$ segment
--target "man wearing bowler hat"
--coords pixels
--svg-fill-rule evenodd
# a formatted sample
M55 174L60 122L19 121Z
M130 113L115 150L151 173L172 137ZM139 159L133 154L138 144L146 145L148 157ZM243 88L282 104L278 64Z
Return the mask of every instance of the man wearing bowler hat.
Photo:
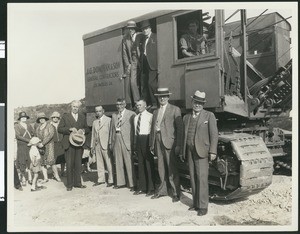
M192 106L193 110L192 113L185 115L183 119L184 125L184 130L183 147L180 156L182 162L187 157L189 168L190 178L193 200L193 206L188 209L191 211L197 211L199 217L207 214L209 197L208 178L209 160L216 160L218 137L218 131L215 117L213 113L203 109L203 105L206 103L205 92L201 92L197 90L192 97Z
M137 75L138 73L138 63L139 57L138 44L141 39L142 35L141 33L137 32L136 31L137 27L135 21L128 21L127 24L126 28L128 32L124 37L122 43L122 51L123 49L122 55L126 78L125 77L126 95L128 96L127 100L131 100L132 107L138 101L140 97L140 92L139 92Z
M85 134L89 133L89 129L87 125L86 118L84 114L78 112L81 105L81 102L77 100L71 102L71 113L65 113L62 117L60 122L58 126L58 132L63 134L63 138L62 143L65 151L65 155L67 172L67 191L71 191L73 187L80 188L86 188L86 186L81 184L81 178L82 162L83 146L85 139L84 133Z
M146 20L141 23L141 28L144 36L142 41L140 44L142 70L141 85L141 89L142 97L147 100L147 104L152 105L155 109L157 106L157 101L154 94L156 92L158 85L158 74L157 69L158 71L157 58L157 35L152 32L151 26L149 20Z
M154 110L150 138L150 148L151 152L155 152L155 154L158 158L158 170L161 183L155 195L150 198L154 199L168 195L168 187L171 188L172 194L172 201L176 202L180 200L180 188L179 177L178 172L176 166L176 156L178 156L181 150L182 137L183 133L183 124L180 110L178 107L168 103L169 99L170 93L168 88L158 88L156 95L158 99L160 106L158 109Z

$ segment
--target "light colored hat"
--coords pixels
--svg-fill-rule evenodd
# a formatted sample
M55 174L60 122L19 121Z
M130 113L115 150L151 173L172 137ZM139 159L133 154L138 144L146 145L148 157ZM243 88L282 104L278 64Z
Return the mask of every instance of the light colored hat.
M168 88L158 88L157 91L158 92L153 95L158 96L164 96L172 94L173 93L170 93Z
M132 21L128 21L127 24L126 28L137 28L136 23L137 22L130 20Z
M47 118L44 112L39 112L41 113L38 113L36 122L37 122L38 124L40 119L44 119L49 120L48 116Z
M27 113L23 111L19 113L19 116L18 120L19 120L24 117L28 118L27 119L31 118L26 114Z
M27 145L30 146L34 145L42 141L37 137L32 137Z
M77 131L79 132L72 132L69 137L69 140L71 144L77 147L82 146L85 142L86 138L82 131Z
M55 117L60 118L60 113L55 111L54 111L51 116L50 118L54 118Z
M198 89L193 96L191 96L192 99L196 101L204 103L206 102L206 97L205 99L206 95L205 92L200 92Z

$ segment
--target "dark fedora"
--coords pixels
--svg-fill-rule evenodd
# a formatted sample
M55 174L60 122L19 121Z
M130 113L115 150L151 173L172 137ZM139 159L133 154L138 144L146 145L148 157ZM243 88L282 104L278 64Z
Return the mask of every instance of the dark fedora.
M192 99L199 102L204 103L206 102L206 97L205 99L206 95L205 92L200 92L198 89L193 96L191 96Z
M18 119L19 121L22 117L26 117L27 119L31 118L26 114L27 113L23 111L19 113L19 117Z
M146 28L150 26L150 21L148 20L144 20L146 21L142 21L140 28L142 29Z
M168 88L158 88L157 91L158 92L153 95L158 96L167 96L173 93L170 93Z
M39 123L40 118L41 119L45 119L46 121L50 119L47 117L46 116L44 112L39 112L41 113L38 113L36 122Z
M132 28L136 29L136 27L137 29L136 22L132 20L127 22L126 28Z

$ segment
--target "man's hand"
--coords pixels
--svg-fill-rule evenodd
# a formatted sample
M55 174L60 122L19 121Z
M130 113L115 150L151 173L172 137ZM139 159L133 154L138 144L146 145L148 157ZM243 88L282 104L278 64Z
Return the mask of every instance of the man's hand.
M153 156L154 154L154 148L150 147L150 151Z
M37 147L38 145L38 148L42 148L44 145L42 143L38 143Z
M79 133L83 135L85 134L85 130L83 129L79 129L78 132Z
M131 65L130 63L127 67L127 74L130 74L131 69Z
M91 152L92 155L96 154L95 153L95 149L96 148L92 147L90 152Z
M185 157L181 154L179 154L179 157L182 162L186 161L185 160Z
M112 150L112 145L110 144L109 143L108 147L111 152Z
M209 154L210 160L211 161L212 161L216 159L217 155L212 153Z
M175 149L175 155L179 155L181 150L181 147L180 146L176 146Z

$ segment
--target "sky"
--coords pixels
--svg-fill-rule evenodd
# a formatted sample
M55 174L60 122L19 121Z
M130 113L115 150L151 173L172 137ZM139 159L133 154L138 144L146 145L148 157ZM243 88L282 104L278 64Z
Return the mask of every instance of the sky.
M8 8L7 20L8 26L7 46L8 52L8 104L14 107L31 106L42 104L49 104L68 103L75 99L80 99L85 96L83 43L82 36L85 34L156 10L185 9L201 8L214 9L227 8L228 12L225 16L225 18L233 12L237 7L250 9L246 12L248 17L257 15L267 9L269 5L259 5L259 3L245 5L229 4L206 4L170 3L164 4L142 3L138 4L120 3L33 3L9 3ZM270 9L265 13L270 13L276 11L286 18L293 14L289 5L276 3L276 9Z

